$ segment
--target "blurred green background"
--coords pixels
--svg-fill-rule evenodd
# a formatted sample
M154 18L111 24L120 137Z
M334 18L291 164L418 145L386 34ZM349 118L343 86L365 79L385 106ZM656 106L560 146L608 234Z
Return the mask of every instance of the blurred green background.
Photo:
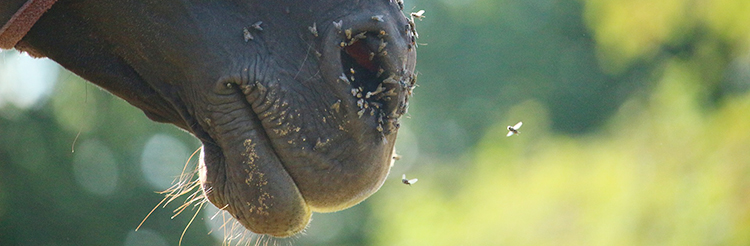
M750 0L423 0L406 2L405 13L425 9L427 18L417 22L419 34L419 84L398 138L397 151L402 155L382 189L360 205L338 213L316 214L306 234L292 239L276 240L232 232L233 241L305 245L750 245ZM181 199L155 211L137 233L134 229L163 196L154 192L170 187L199 142L171 125L150 122L140 111L66 71L49 60L34 60L12 51L0 52L0 245L177 245L183 230L195 212L194 206L170 220ZM183 245L221 245L226 227L214 207L199 212L183 238ZM505 126L524 121L520 136L505 137ZM399 183L403 173L420 181L410 187Z

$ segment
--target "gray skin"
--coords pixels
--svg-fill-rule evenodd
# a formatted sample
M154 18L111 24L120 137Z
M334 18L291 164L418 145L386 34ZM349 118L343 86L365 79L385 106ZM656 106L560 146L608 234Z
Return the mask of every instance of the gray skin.
M313 1L299 0L277 1L106 1L94 0L70 1L60 0L46 13L16 47L35 56L48 57L70 70L142 109L151 120L173 124L195 135L203 144L199 173L204 193L210 202L231 214L248 229L256 233L282 237L294 235L305 228L314 212L330 212L345 209L359 203L379 189L388 174L400 116L405 113L415 80L414 73L416 58L413 27L401 11L396 1L383 0L339 1ZM261 20L260 29L251 26ZM340 29L333 24L340 21Z

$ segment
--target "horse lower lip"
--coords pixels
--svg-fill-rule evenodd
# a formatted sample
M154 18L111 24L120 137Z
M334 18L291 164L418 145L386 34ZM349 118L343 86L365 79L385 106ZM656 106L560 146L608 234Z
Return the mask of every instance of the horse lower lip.
M305 228L311 215L311 211L293 180L283 164L280 155L273 146L273 141L258 114L253 109L252 103L247 101L248 95L239 90L236 94L228 93L227 98L243 102L222 108L226 112L209 114L215 117L211 127L212 132L211 137L216 144L204 143L204 155L200 177L207 199L216 206L227 211L247 229L256 233L278 236L289 236L295 234ZM246 88L231 87L242 91ZM263 96L257 93L253 96Z

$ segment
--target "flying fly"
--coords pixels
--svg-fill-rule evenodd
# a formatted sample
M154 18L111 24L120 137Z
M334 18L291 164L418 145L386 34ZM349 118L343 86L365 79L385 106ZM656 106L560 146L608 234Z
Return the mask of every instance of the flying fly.
M509 137L515 134L519 134L518 128L519 129L522 125L523 123L521 122L519 122L513 126L507 126L507 130L509 131L506 136L507 137Z
M415 178L416 179L407 179L405 174L403 174L402 177L402 183L407 184L405 185L410 185L415 183L419 180Z

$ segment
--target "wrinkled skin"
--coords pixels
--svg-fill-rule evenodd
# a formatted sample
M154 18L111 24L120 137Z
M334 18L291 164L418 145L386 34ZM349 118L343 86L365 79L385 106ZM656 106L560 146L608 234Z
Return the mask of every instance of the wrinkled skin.
M240 223L253 232L281 237L293 235L304 229L313 212L329 212L341 210L357 204L379 189L387 176L400 116L405 113L414 83L415 54L413 29L395 1L384 0L340 1L164 1L61 1L46 13L16 47L33 55L49 57L68 69L142 109L150 119L173 124L195 135L204 144L199 170L202 187L209 201L232 214ZM251 26L261 20L260 29ZM333 23L340 21L340 29Z

